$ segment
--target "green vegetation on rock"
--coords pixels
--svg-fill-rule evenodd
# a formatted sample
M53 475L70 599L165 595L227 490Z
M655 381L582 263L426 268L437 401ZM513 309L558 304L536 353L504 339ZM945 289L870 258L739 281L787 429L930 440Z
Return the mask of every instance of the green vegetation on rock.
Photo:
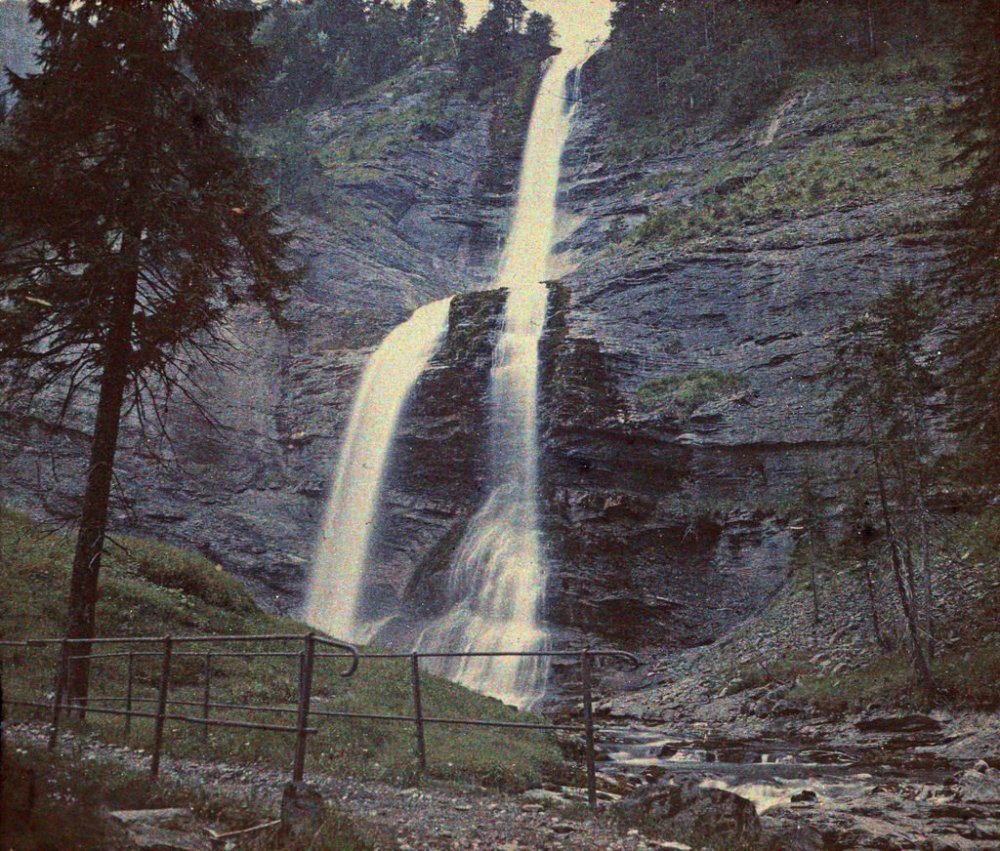
M673 401L684 414L689 414L708 402L718 399L742 389L745 385L745 380L741 377L733 374L711 369L701 369L675 376L666 376L646 382L637 390L637 398L641 407L645 409L653 409Z
M944 105L938 98L942 68L919 58L904 63L891 57L882 62L843 70L822 81L804 74L796 98L812 98L820 104L814 120L843 125L843 129L815 140L797 139L785 146L778 137L774 154L726 161L697 179L694 206L688 209L671 204L657 210L631 234L634 242L666 245L735 234L756 223L803 219L846 205L857 206L911 193L925 193L937 186L955 185L965 172L953 162L957 150L947 133ZM684 176L670 169L644 179L639 188L654 192L683 180ZM891 98L892 110L885 110L884 99ZM905 230L906 221L896 223Z
M200 556L152 541L124 537L106 553L97 618L100 635L261 634L306 634L306 625L261 611L238 581ZM64 632L65 598L72 555L71 543L64 534L50 531L5 508L0 515L0 628L5 639L57 636ZM539 784L545 774L565 771L554 736L540 732L432 725L426 730L430 774L443 779L470 780L512 790ZM340 772L376 779L413 781L416 767L412 725L349 719L325 719L316 722L321 731L310 740L307 772ZM344 660L326 659L318 663L314 688L314 708L366 713L412 715L409 660L364 660L355 676L344 681L336 673ZM165 741L168 754L218 761L291 767L292 737L283 733L213 729L204 742L201 728L175 723ZM214 661L213 699L222 702L295 706L298 674L293 659L223 659ZM427 716L525 720L515 709L427 673L423 677L423 709ZM56 655L45 650L5 650L4 685L8 700L20 695L34 699L51 691ZM201 700L204 664L201 657L176 658L171 694L178 699ZM123 695L126 667L121 658L94 662L94 693ZM160 661L139 660L136 670L141 697L154 696ZM91 715L86 726L97 737L120 740L122 719ZM132 742L147 747L152 735L150 719L135 719ZM273 721L275 716L235 713L231 717ZM24 718L31 710L11 710L13 718Z

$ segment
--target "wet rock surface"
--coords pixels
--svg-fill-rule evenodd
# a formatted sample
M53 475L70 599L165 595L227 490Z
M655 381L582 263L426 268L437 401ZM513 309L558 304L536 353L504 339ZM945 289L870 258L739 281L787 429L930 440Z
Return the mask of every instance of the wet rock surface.
M798 740L772 733L749 739L731 739L701 731L670 726L659 728L625 728L603 735L602 746L608 759L602 762L601 785L627 795L622 804L665 796L663 785L674 788L670 794L679 799L684 789L719 790L751 801L759 820L759 837L753 847L771 849L827 849L994 848L1000 834L1000 807L990 797L993 769L984 761L969 769L944 758L919 770L910 765L904 753L944 747L961 738L971 718L944 722L933 746L917 732L905 742L892 742L887 733L859 737L853 724L829 725L816 724L807 730L797 730Z
M681 784L659 784L639 791L618 803L615 808L616 816L627 824L640 826L653 835L671 839L678 838L700 845L709 842L739 846L748 846L757 842L761 832L760 820L752 803L746 799L725 790L703 787L696 782L689 781Z

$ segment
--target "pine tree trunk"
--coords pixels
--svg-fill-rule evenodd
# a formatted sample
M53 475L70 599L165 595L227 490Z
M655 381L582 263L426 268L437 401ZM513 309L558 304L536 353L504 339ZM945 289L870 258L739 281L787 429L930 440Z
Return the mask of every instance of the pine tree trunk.
M911 642L913 666L921 687L928 695L934 691L933 677L920 639L919 630L911 599L907 591L903 560L891 515L883 470L882 457L878 442L879 438L874 427L873 414L866 399L866 416L870 451L872 456L880 507L890 551L890 559L899 599L903 612Z
M820 608L818 587L817 583L816 556L814 548L810 545L810 562L811 584L813 607L813 625L814 629L819 625L820 619Z
M98 594L98 579L109 510L109 502L124 394L128 381L128 371L138 275L138 235L126 236L121 255L125 266L118 283L109 326L103 349L104 362L85 491L73 566L68 607L67 637L71 639L92 639L95 634L95 610ZM89 662L81 660L70 665L67 692L69 702L79 704L81 717L85 707L89 681ZM71 644L69 652L74 656L88 656L92 645L88 643Z
M862 563L869 607L869 611L876 640L880 647L887 651L890 649L890 645L883 633L878 608L878 604L874 582L872 574L870 561L866 557Z

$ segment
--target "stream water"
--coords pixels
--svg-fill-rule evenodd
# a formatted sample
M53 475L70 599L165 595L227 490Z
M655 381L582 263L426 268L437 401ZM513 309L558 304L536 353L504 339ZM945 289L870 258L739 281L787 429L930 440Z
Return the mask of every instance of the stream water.
M633 784L658 782L667 776L696 778L703 785L731 791L753 802L759 813L793 801L804 794L814 793L828 801L849 801L864 795L866 790L904 779L911 783L939 784L952 775L956 767L943 760L924 759L916 764L913 749L902 749L895 753L858 747L831 747L811 742L782 739L737 740L707 735L698 739L678 736L663 728L621 727L603 731L598 741L602 772L607 778Z

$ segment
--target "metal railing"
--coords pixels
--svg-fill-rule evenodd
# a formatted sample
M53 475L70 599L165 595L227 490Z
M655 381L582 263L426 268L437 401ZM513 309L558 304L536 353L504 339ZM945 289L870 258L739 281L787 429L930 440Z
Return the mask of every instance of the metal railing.
M0 648L44 649L55 646L59 649L52 700L5 699L7 705L49 710L50 731L48 745L51 750L57 746L62 715L75 713L82 719L87 713L123 717L123 739L128 743L134 718L153 720L152 777L158 777L167 722L201 725L207 743L209 728L236 728L292 734L295 738L292 780L303 780L308 739L319 731L313 719L352 719L412 724L418 770L426 773L428 765L425 730L427 725L453 725L582 733L584 738L588 802L597 806L595 732L593 709L593 664L599 657L623 660L638 668L639 660L631 654L615 650L508 652L449 652L365 653L346 643L312 633L301 635L271 635L128 637L84 639L54 639L0 640ZM562 657L580 660L583 724L568 724L426 716L422 694L421 659L466 657ZM353 677L362 659L386 659L409 660L413 715L372 713L316 708L312 705L315 665L320 659L347 659L349 665L339 673L341 677ZM259 659L297 659L298 693L295 707L212 701L216 665L223 659ZM124 695L93 694L83 702L70 701L66 694L71 665L116 658L127 660ZM199 700L171 697L170 688L175 659L196 658L204 661ZM161 659L155 697L140 697L135 694L137 662L156 658ZM212 717L215 710L296 716L294 725ZM217 649L217 644L244 643L280 644L302 642L302 650L245 650ZM125 645L130 649L110 652L93 652L92 646ZM210 645L208 649L176 650L177 645ZM200 714L181 714L170 707L200 709ZM73 648L80 644L86 652L74 655Z

